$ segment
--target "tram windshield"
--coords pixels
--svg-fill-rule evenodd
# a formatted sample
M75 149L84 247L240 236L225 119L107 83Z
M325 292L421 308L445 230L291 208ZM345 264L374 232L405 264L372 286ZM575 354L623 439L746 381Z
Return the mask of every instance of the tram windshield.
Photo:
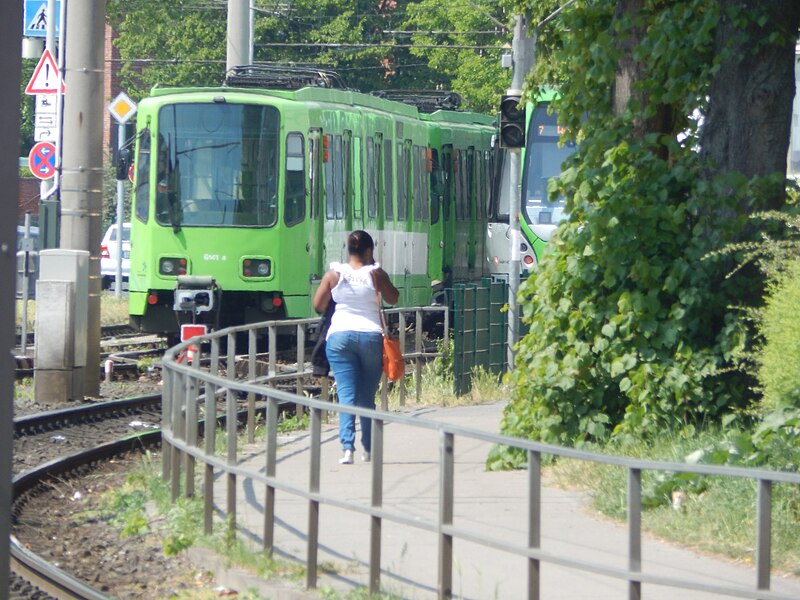
M269 227L277 223L277 208L279 137L279 114L276 108L267 106L219 103L209 104L187 104L166 105L159 110L156 185L156 217L158 222L178 230L184 226L232 226Z
M531 226L554 226L567 217L564 198L560 197L554 201L548 200L547 185L549 179L560 176L563 162L576 151L575 143L559 145L559 139L564 130L557 124L557 114L548 114L547 104L540 104L534 109L529 125L522 182L523 196L522 201L526 219Z

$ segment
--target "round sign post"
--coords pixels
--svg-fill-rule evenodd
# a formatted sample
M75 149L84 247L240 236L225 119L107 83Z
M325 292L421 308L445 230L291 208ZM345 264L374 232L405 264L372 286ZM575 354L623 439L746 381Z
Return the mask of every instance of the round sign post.
M54 143L43 141L35 144L32 148L29 154L29 167L32 173L36 178L44 180L50 179L56 174L57 160L56 149Z
M134 181L134 164L129 165L128 174L128 178L131 183L135 182Z

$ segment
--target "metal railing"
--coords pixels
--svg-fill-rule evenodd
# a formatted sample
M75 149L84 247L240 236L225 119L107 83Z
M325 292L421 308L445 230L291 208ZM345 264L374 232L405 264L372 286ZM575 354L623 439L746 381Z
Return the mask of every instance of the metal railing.
M797 596L771 591L772 490L775 482L800 487L800 475L766 470L629 459L511 438L387 411L384 385L382 410L368 410L327 402L327 389L321 384L319 399L302 394L303 384L310 375L304 350L307 331L318 323L317 318L297 321L271 322L225 330L170 348L164 358L163 425L163 476L170 481L173 500L182 492L188 496L196 495L196 479L202 480L205 532L211 535L214 525L214 483L218 476L225 484L225 506L216 507L235 531L237 520L237 480L247 479L265 488L262 537L264 550L275 551L276 491L307 501L306 544L306 587L316 589L322 504L370 516L368 589L375 594L381 589L381 556L383 522L433 533L438 539L437 597L453 597L453 539L458 539L521 557L527 562L527 598L540 598L540 564L549 563L625 581L629 599L642 598L642 583L734 597L790 600ZM642 570L642 474L647 471L741 478L755 482L757 488L754 563L756 581L750 586L710 582L688 576L676 578ZM627 473L627 568L612 567L600 561L583 560L542 547L542 455L549 455L622 467ZM515 542L502 533L476 531L454 525L454 511L465 498L456 497L453 449L456 437L516 448L528 455L526 543ZM383 506L384 456L384 428L389 423L437 432L439 439L438 474L438 509L436 518L411 516L401 509ZM322 424L328 411L372 418L372 455L369 504L320 493ZM276 475L279 407L288 403L309 414L307 486L289 482ZM389 311L402 326L403 348L413 335L413 349L405 355L419 384L422 363L438 354L424 351L421 325L424 313L444 309L420 308ZM246 439L253 442L257 404L265 412L263 454L255 468L244 461L238 441L238 414L246 412ZM276 356L280 331L293 331L297 339L297 364L281 367ZM210 346L209 359L184 360L199 343ZM225 420L225 450L215 451L217 420ZM247 354L237 354L237 337L247 336ZM258 340L263 336L270 346L266 355L257 353ZM198 461L203 466L202 478L195 472ZM217 409L217 398L225 400L224 410Z

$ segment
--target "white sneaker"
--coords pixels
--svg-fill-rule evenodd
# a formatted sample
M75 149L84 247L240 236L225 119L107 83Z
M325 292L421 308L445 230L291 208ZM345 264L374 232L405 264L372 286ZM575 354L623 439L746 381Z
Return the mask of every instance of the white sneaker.
M367 462L367 463L371 461L371 453L368 451L364 451L362 454L361 458L363 462Z
M343 464L353 464L353 451L347 448L344 452L343 456L338 463Z

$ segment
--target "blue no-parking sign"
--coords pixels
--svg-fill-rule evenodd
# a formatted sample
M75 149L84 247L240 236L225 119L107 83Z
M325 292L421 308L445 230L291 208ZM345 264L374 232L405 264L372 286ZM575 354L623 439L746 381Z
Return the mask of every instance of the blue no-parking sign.
M53 177L56 171L57 161L57 155L55 145L50 142L43 141L35 144L29 154L29 168L34 176L40 179L49 179Z
M23 32L23 36L30 37L46 37L48 20L52 18L55 23L55 35L57 39L60 35L59 29L60 13L60 0L56 0L55 7L55 15L52 16L47 14L47 0L25 0L24 11Z

